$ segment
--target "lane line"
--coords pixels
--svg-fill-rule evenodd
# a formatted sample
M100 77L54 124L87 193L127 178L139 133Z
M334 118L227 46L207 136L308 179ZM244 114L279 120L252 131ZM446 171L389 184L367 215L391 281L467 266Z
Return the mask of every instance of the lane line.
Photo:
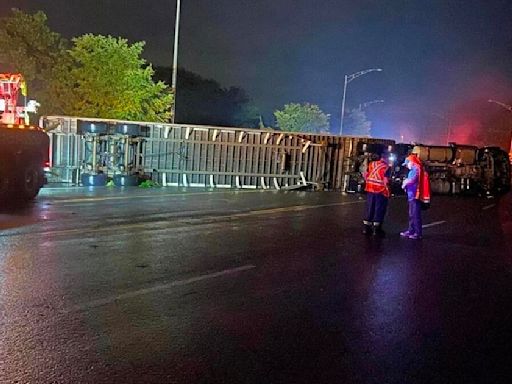
M42 198L41 202L46 203L53 203L57 204L68 203L84 203L105 201L118 200L122 200L142 198L150 198L167 197L176 196L180 197L185 195L189 196L206 195L221 194L227 192L224 190L222 191L196 192L165 193L167 194L138 195L116 196L92 197L88 197L68 199L60 199L50 200L52 199L44 200ZM245 190L243 191L234 191L231 193L245 193L268 192L273 192L268 190ZM48 198L52 196L47 195L42 197Z
M10 233L4 234L0 232L0 237L28 236L33 235L45 236L74 234L78 233L84 235L92 233L116 231L126 229L147 228L153 230L158 230L165 229L168 224L199 224L203 221L208 222L208 220L228 220L279 213L296 212L312 209L341 206L361 203L365 203L363 199L358 201L344 202L316 205L311 206L304 205L265 209L260 210L236 213L225 215L208 216L196 217L170 217L166 219L136 223L122 224L111 224L104 227L67 229L59 230L34 232Z
M487 210L495 207L497 205L495 204L492 204L485 206L481 209L483 210Z
M433 227L439 225L445 224L447 222L445 221L438 221L436 222L431 223L423 225L422 224L422 228L426 228Z
M231 215L225 216L231 218L246 217L250 216L272 214L276 213L297 212L312 209L341 206L362 203L365 201L352 201L350 202L343 202L326 204L314 205L300 205L287 207L283 207L267 209L238 213Z
M175 287L183 286L202 281L208 280L249 270L256 268L256 265L246 265L213 273L198 276L183 280L179 280L168 283L155 286L149 288L145 288L101 299L91 301L83 304L77 305L65 310L60 311L63 314L68 314L74 312L83 311L103 306L124 300L129 299L148 294L158 292L165 291Z

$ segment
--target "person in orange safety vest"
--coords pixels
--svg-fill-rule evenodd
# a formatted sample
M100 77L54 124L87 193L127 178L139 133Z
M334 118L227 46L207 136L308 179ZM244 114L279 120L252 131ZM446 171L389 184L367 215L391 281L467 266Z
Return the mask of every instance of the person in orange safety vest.
M370 234L383 236L384 232L382 226L387 209L388 201L390 194L388 178L390 168L384 156L382 153L376 155L376 160L369 163L368 170L364 175L366 185L365 190L367 194L366 207L366 211L363 223L364 227L363 234L370 235Z

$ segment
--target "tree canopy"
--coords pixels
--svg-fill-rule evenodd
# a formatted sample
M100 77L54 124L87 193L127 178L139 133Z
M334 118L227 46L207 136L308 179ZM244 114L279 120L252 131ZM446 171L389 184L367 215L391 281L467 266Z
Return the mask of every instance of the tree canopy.
M283 131L296 132L309 132L313 133L328 132L329 122L330 116L321 111L318 105L306 103L302 104L292 103L284 106L283 110L276 110L274 114L276 118L278 128Z
M47 16L41 11L32 14L28 14L14 8L10 15L0 19L0 68L4 72L22 73L29 86L30 96L38 100L43 105L43 111L50 111L54 105L53 95L48 90L52 87L51 83L56 77L55 69L66 54L67 41L61 37L58 33L51 31L47 24Z
M153 82L152 78L154 71L141 56L145 44L141 41L130 45L126 39L97 35L87 34L72 40L74 46L68 51L69 59L66 64L62 66L59 78L60 87L71 91L64 94L58 95L66 113L79 116L91 116L105 118L135 120L159 121L164 122L170 118L170 107L173 99L169 87L162 82Z
M151 66L141 57L145 42L129 44L126 39L90 34L72 39L70 47L59 34L51 31L47 24L47 16L42 12L29 14L13 9L11 15L0 20L0 62L5 66L4 70L22 73L28 82L30 96L36 98L42 105L41 112L45 114L60 114L119 119L157 121L165 122L169 119L173 96L168 86L161 82L154 82L152 78L154 72Z
M368 120L365 111L358 108L356 108L349 111L346 122L344 126L344 133L349 135L358 136L371 136L371 121Z

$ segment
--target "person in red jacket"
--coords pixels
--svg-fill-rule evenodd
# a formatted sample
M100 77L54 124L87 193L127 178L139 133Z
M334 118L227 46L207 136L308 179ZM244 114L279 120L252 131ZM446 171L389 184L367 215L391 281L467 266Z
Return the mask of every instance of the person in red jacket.
M429 176L419 158L416 155L412 154L406 158L404 164L409 170L408 177L403 181L402 188L407 192L409 211L408 209L409 219L409 226L407 230L400 233L401 236L417 240L422 238L422 217L421 212L422 208L422 204L430 204L430 187Z
M370 236L370 234L383 236L384 234L382 227L387 208L390 192L388 184L388 180L389 166L385 159L384 153L376 154L377 159L369 163L368 170L364 175L365 181L365 190L367 194L365 219L363 221L364 228L363 233Z

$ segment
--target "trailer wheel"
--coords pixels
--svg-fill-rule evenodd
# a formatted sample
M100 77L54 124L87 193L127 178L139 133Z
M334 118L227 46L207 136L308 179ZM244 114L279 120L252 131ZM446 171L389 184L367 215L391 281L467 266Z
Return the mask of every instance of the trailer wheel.
M78 131L82 134L87 134L85 133L94 134L106 134L108 131L108 126L106 123L100 122L93 122L79 121L78 124Z
M140 136L141 134L141 128L139 125L133 124L116 124L115 129L115 133L120 135L135 136Z
M138 186L139 182L139 179L137 175L125 175L119 174L113 176L114 185L122 187L129 186Z
M42 185L41 180L41 167L37 166L33 164L27 164L23 169L21 173L18 178L17 182L18 186L17 191L19 191L19 197L24 200L31 200L35 198L39 192Z
M107 178L106 174L101 173L99 174L91 174L85 173L81 175L81 181L83 186L105 186L107 182Z

